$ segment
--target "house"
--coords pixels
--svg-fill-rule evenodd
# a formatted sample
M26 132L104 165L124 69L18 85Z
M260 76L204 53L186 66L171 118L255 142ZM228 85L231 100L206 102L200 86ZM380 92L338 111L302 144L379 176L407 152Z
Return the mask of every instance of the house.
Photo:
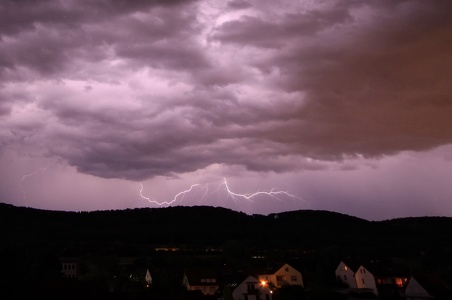
M383 297L398 297L403 293L403 289L408 280L409 274L409 270L404 266L395 264L390 262L378 261L362 261L350 260L344 261L343 259L339 264L335 271L337 281L347 285L349 289L347 291L351 293L366 293L370 292L375 295L379 295Z
M404 294L407 300L434 299L452 299L452 282L445 279L444 276L434 273L436 274L416 274L411 276L406 286Z
M378 295L378 291L376 283L375 275L362 265L358 268L358 269L355 274L356 285L358 289L368 289L372 291L375 295Z
M272 300L272 292L269 287L269 286L266 282L262 282L257 278L253 276L248 276L240 283L233 288L232 295L234 300Z
M269 271L259 275L258 276L259 281L267 283L275 287L278 287L286 285L299 285L303 287L303 281L302 274L298 270L286 263L282 266L276 269L270 270Z
M401 295L409 277L409 270L404 266L387 262L373 261L360 265L355 274L356 284L358 289L370 289L375 295L388 296L399 296Z
M185 270L183 280L183 286L189 291L193 291L200 290L203 295L213 295L217 292L219 288L218 275L214 269L210 268L190 268Z
M353 289L357 288L357 283L355 277L355 270L359 269L358 268L354 263L341 261L335 271L335 273L337 281L345 284L349 287L347 288Z

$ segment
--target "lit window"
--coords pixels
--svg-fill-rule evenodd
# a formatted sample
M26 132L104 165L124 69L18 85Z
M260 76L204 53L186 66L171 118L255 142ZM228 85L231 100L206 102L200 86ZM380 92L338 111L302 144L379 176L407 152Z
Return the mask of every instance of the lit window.
M347 271L348 269L348 267L346 265L344 269Z

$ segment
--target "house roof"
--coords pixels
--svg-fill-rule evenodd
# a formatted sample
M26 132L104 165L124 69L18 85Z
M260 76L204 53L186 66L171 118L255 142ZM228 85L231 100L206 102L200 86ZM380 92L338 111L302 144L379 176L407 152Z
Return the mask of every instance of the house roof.
M444 275L436 273L418 273L413 275L411 279L410 277L410 282L414 278L429 294L436 297L445 296L452 296L452 278L448 278Z
M341 260L341 262L342 262L349 268L354 272L356 272L363 263L362 261L356 259L352 259L349 258ZM339 262L338 266L340 264Z
M228 285L234 290L240 286L241 284L251 282L259 282L258 278L255 276L247 274L243 274L243 275L237 283L233 283Z
M293 269L298 270L296 271L300 272L298 269L290 264L286 263L282 263L282 264L275 265L266 267L267 268L261 268L253 270L253 275L271 275L276 273L277 272L286 265Z

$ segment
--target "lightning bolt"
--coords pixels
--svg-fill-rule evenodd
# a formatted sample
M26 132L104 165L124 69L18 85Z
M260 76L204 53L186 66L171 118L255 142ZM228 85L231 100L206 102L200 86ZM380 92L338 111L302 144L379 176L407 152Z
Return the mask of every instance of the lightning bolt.
M42 168L41 168L29 174L23 175L23 176L20 181L20 189L23 195L23 198L26 206L28 206L28 202L26 196L26 192L23 187L24 180L35 175L40 172L44 172L48 170L50 167L50 165L46 166L48 167Z
M275 188L272 189L268 192L260 191L253 193L240 194L235 192L231 191L227 182L226 178L224 178L223 182L222 182L217 190L218 190L222 187L220 186L224 186L229 197L235 201L237 203L239 197L245 199L250 202L253 202L253 198L264 195L265 196L269 196L276 199L280 201L282 201L281 197L279 196L284 196L300 200L307 204L310 207L309 203L305 200L299 197L289 193L285 191L276 190Z
M291 194L286 191L277 190L274 188L269 191L260 191L253 193L240 194L232 191L229 186L225 177L222 182L217 189L210 193L213 194L224 188L227 194L224 198L230 197L236 204L241 198L253 203L253 198L260 196L268 196L273 198L279 201L283 201L282 197L287 197L300 200L304 202L308 207L312 206L305 200L295 195ZM144 187L140 182L140 196L144 199L151 203L161 206L165 205L167 206L172 204L177 201L181 197L183 201L184 196L192 191L196 187L201 185L199 184L194 184L188 189L178 193L174 197L171 201L167 201L159 202L148 197L143 194ZM205 191L201 199L202 200L209 195L209 190L208 183L205 186Z
M204 198L208 195L208 184L206 184L205 187L205 191L201 199L201 201L205 199Z
M156 204L160 206L166 205L170 205L176 201L177 201L178 197L182 195L182 199L184 198L185 194L186 194L192 191L195 187L199 186L199 184L194 184L188 189L178 193L174 197L171 201L167 201L159 202L143 195L143 193L142 193L144 188L141 182L140 185L141 187L140 192L140 196L144 199L151 203Z

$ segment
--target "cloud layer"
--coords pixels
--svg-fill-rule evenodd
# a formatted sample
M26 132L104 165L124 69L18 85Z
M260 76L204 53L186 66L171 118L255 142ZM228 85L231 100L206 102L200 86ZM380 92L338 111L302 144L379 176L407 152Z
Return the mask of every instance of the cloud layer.
M297 1L255 1L235 0L220 4L207 1L62 1L3 1L0 6L0 146L25 154L55 157L75 167L80 172L106 178L120 178L134 180L192 172L213 165L240 166L252 171L277 172L323 168L323 162L339 161L355 157L379 157L407 150L421 151L452 143L452 84L452 4L448 1L327 1L323 2Z

